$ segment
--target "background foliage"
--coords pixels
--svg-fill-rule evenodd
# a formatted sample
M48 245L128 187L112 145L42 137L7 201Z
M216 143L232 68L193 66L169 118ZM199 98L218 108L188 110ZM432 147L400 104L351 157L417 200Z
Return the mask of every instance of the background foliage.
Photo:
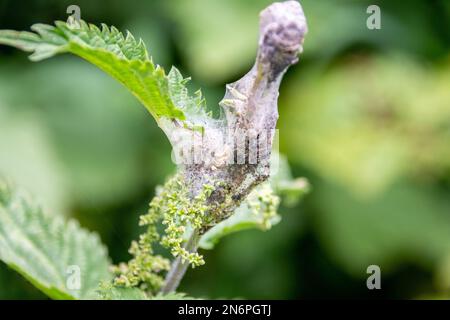
M212 251L205 251L206 266L189 271L180 289L193 296L263 298L354 297L435 298L448 297L450 286L450 58L450 2L443 0L427 1L352 1L302 0L310 29L300 64L289 71L280 92L280 150L287 155L295 176L308 176L314 189L299 206L282 209L283 220L269 232L248 231L228 236ZM37 64L29 63L25 54L9 48L0 47L0 174L37 195L48 211L77 218L83 226L99 232L114 262L127 260L129 242L138 235L137 219L146 209L155 187L174 169L170 156L170 145L147 112L125 89L100 71L75 57L63 56ZM168 70L173 63L185 74L193 75L192 88L202 87L210 108L214 110L224 91L224 84L238 79L253 63L256 48L258 12L271 2L266 0L209 0L123 1L113 0L106 3L98 1L77 1L83 19L97 24L104 22L143 38L155 61ZM73 1L40 0L26 1L0 0L0 29L27 29L35 22L49 23L66 19L66 9ZM0 268L0 298L43 298L42 294L1 263ZM382 291L373 293L365 287L366 269L369 264L378 264L382 271ZM371 31L366 28L366 7L376 2L382 7L382 30Z

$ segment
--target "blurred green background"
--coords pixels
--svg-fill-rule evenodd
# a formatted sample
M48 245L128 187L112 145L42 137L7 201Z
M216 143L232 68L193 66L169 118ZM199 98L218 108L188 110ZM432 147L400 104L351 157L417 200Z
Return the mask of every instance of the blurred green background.
M381 298L450 298L450 1L370 1L302 0L310 29L299 64L289 70L281 89L279 131L281 151L287 155L295 175L308 177L314 189L299 206L280 209L284 220L269 232L248 231L226 237L212 252L205 252L207 264L188 273L179 289L193 296L216 298ZM61 56L37 64L27 61L26 54L10 48L0 47L0 174L31 191L50 212L77 218L83 226L99 232L114 262L128 260L127 251L130 241L138 235L137 218L145 211L157 185L175 169L170 159L170 145L147 112L122 86L89 64L73 56ZM224 84L235 81L252 66L257 45L258 14L271 0L69 1L44 0L24 1L0 0L0 29L28 29L33 23L67 19L66 9L69 4L80 5L82 19L97 24L104 22L143 38L155 61L167 69L173 64L193 78L192 89L202 87L209 106L214 109L224 93ZM45 297L4 265L0 263L0 298L41 298ZM366 286L367 266L380 265L382 290L369 291ZM381 8L381 30L367 30L368 4L378 4Z

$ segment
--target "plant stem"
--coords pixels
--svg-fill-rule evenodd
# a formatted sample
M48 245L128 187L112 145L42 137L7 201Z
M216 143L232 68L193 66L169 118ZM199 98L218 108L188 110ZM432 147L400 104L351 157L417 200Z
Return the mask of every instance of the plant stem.
M165 283L163 287L160 292L163 294L167 294L175 291L179 285L189 265L189 262L182 262L181 257L177 257L173 262L171 268L166 276ZM196 229L189 238L184 248L190 252L196 252L198 247L200 237Z
M201 139L188 147L201 151L200 155L212 155L198 163L192 163L187 157L181 162L185 164L181 169L191 195L197 195L205 185L215 185L220 182L208 200L208 204L219 204L210 208L208 214L214 217L214 225L232 215L243 200L255 187L269 178L272 143L278 117L278 108L277 104L280 84L284 74L289 67L297 62L307 30L306 18L298 1L275 2L260 13L260 31L258 51L254 66L243 78L226 86L226 92L223 100L219 103L226 116L218 122L212 121L207 123L201 132ZM173 262L161 291L165 294L175 291L189 266L178 256ZM192 141L192 131L168 121L166 127L162 126L173 146L185 146ZM199 232L195 229L184 248L190 252L196 252L199 240ZM244 137L246 142L250 135L267 142L252 147L248 146L238 146L239 139ZM238 158L241 150L245 160L234 162L235 152ZM251 153L258 155L255 162L250 160ZM180 144L179 141L187 141Z

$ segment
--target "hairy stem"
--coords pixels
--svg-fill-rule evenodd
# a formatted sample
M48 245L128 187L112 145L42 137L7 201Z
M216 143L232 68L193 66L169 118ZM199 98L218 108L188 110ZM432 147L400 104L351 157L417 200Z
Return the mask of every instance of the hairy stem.
M178 257L172 262L171 268L166 277L164 285L160 292L164 294L170 293L175 291L179 285L190 263L186 261L184 263L181 258L182 257ZM200 238L198 231L194 231L188 240L184 248L190 252L194 252L197 251L198 245Z

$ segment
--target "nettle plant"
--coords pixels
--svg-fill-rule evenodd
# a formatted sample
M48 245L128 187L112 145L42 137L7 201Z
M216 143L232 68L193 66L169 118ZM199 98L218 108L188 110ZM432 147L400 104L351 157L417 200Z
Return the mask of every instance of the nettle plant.
M141 216L139 224L146 229L128 250L132 257L127 263L111 265L105 248L97 235L86 231L73 221L65 221L60 217L46 214L20 191L14 190L4 182L0 184L0 259L51 298L60 299L136 299L179 298L184 295L175 291L189 265L196 268L206 262L197 249L211 249L225 235L248 228L268 229L281 220L277 212L281 198L289 204L299 199L309 189L306 179L292 179L286 160L271 150L278 116L277 103L278 91L282 78L288 67L296 63L307 31L306 21L300 5L296 0L272 4L261 12L259 47L254 66L242 79L226 86L226 95L220 103L224 115L215 119L208 111L200 91L191 96L186 87L188 80L173 66L168 74L152 61L142 40L137 41L129 32L125 36L114 27L96 26L71 18L66 22L56 21L55 25L35 24L30 28L36 33L0 30L0 43L31 52L30 60L39 61L66 52L76 55L95 65L120 82L145 106L172 144L178 171L158 188L147 213ZM167 248L172 259L154 253L158 245ZM270 172L272 159L278 159L276 165L272 164L272 176Z

